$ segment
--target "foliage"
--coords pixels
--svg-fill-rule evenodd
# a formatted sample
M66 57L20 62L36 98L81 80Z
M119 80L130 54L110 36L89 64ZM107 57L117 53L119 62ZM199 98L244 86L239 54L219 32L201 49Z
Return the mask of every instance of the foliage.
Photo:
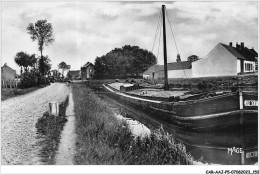
M133 46L127 45L120 48L116 48L105 55L100 57L95 58L94 72L95 70L95 78L99 79L106 78L117 78L136 77L143 73L146 70L151 66L157 63L157 60L153 53L142 49L137 46Z
M44 44L46 46L47 46L53 42L54 42L53 33L53 28L51 23L48 23L46 19L44 20L38 20L35 24L31 23L27 26L27 30L30 35L31 35L31 39L34 41L38 40L38 48L41 54L41 58L39 61L39 65L40 73L43 75L45 75L46 71L45 71L48 66L45 61L42 54Z
M54 42L53 33L53 29L52 24L47 22L46 18L45 20L38 20L35 24L31 23L27 26L27 30L30 35L31 35L31 39L34 41L38 40L38 48L42 55L43 46L45 45L46 46L51 43Z
M21 75L22 73L22 69L23 67L25 71L28 71L28 67L33 67L37 60L35 57L35 54L30 55L25 52L20 51L22 52L18 52L15 57L15 59L14 59L17 65L21 67Z
M187 60L188 61L192 62L196 61L200 59L197 55L192 55L188 57Z
M37 71L35 72L24 72L22 75L20 82L18 83L18 87L22 89L27 88L28 88L41 85L49 85L50 83L48 79L48 78L41 76L41 74Z
M39 64L38 62L39 68L39 72L40 70L41 75L45 76L45 75L49 74L51 67L50 60L48 56L41 56L43 57L39 58Z
M59 62L58 68L61 69L62 69L62 77L64 77L64 70L70 69L70 65L67 65L63 60L60 64Z

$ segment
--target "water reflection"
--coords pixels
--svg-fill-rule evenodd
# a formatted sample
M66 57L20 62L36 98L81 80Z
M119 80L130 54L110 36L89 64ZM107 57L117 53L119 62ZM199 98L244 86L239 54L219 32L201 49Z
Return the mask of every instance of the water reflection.
M109 101L109 103L113 108L117 108L121 115L126 118L131 118L138 121L146 126L150 129L156 129L162 125L163 125L164 130L173 135L174 138L183 143L186 147L187 151L191 153L195 160L200 164L204 163L209 164L234 165L247 164L245 165L255 164L258 160L258 133L257 126L235 127L223 129L219 131L202 132L188 131L184 131L183 129L175 128L174 126L154 118L148 114L142 111L128 105L125 105L107 97L103 94L99 96L104 100Z

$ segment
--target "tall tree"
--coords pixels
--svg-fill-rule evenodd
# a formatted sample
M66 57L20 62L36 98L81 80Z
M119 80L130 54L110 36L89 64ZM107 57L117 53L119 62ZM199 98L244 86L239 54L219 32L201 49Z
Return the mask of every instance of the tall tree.
M39 70L43 76L48 75L51 69L51 67L50 60L48 56L41 56L43 57L39 59L39 63L38 64Z
M53 33L53 28L51 23L48 23L46 19L44 20L38 20L35 24L31 23L27 26L27 30L30 35L31 35L31 39L34 41L38 40L38 48L40 52L41 56L39 62L43 63L43 57L42 53L43 51L43 47L44 45L47 46L53 42L54 42ZM39 67L40 71L42 75L44 75L44 72L42 72L44 69ZM42 65L44 64L39 64Z

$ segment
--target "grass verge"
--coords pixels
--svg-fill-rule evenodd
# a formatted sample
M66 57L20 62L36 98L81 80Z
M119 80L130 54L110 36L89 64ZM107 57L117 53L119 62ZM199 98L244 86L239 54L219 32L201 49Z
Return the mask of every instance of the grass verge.
M143 138L133 136L127 124L124 122L117 120L107 103L103 101L94 94L83 84L72 84L72 90L74 102L74 108L76 119L76 153L74 159L75 164L103 164L107 165L111 164L124 165L150 165L173 164L191 164L192 160L191 156L187 154L185 148L182 144L176 143L172 137L166 133L161 128L155 131L152 131L151 135Z
M69 97L67 97L66 100L59 105L59 110L60 108L59 115L57 117L48 113L49 112L45 112L42 117L38 119L37 124L36 122L37 133L41 139L37 144L41 146L40 153L41 161L45 164L50 165L55 164L55 159L54 159L57 149L58 151L58 147L60 140L60 135L66 122L67 122L66 115L65 117L66 108L68 105Z

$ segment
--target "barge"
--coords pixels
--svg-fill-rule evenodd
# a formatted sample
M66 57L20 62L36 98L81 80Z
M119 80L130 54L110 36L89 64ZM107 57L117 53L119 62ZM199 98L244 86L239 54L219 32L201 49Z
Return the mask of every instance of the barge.
M192 99L188 98L177 101L166 101L151 99L130 95L129 93L123 92L114 88L108 84L103 84L103 87L108 94L112 97L124 103L130 104L142 109L151 114L157 119L165 121L178 127L199 130L216 129L224 127L243 125L258 125L258 92L241 91L225 93L220 94L216 93L211 97L207 97L203 98L203 93L195 97L198 99Z

